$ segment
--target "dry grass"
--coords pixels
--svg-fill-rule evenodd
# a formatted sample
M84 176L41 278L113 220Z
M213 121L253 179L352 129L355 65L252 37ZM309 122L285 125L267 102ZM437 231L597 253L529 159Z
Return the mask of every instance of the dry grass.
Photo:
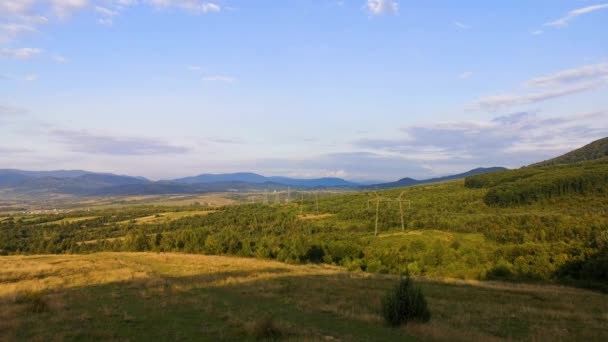
M42 226L52 224L60 224L67 223L65 224L79 222L94 219L98 217L99 216L89 216L87 217L70 217L59 220L47 222L39 223L38 226Z
M305 214L301 215L298 215L297 217L302 220L315 220L328 218L333 217L336 215L334 214L317 214L319 215L311 214Z
M278 330L285 340L391 340L408 335L427 340L484 341L507 340L608 340L608 296L589 291L558 286L446 280L418 279L427 298L433 317L429 324L415 324L396 330L385 327L379 313L380 297L397 281L395 276L345 272L340 268L323 265L290 265L265 260L203 255L138 253L101 253L88 255L54 256L20 256L0 257L0 340L25 340L35 335L40 340L57 336L61 339L142 339L147 335L162 334L167 339L194 339L203 335L210 339L242 339L264 337L264 331ZM19 299L28 293L39 293L46 306L46 311L32 315L27 302ZM262 319L273 316L277 319L268 324Z
M141 217L135 219L122 221L118 222L118 224L127 224L131 223L140 224L154 224L165 223L180 219L186 217L194 216L199 215L206 215L217 212L217 210L199 210L197 211L189 211L171 212L167 212Z

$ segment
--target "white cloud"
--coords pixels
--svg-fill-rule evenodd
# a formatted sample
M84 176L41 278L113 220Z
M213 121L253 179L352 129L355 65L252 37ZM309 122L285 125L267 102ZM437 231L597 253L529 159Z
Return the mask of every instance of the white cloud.
M192 13L198 14L212 12L217 12L221 11L221 6L217 3L198 0L147 0L147 2L154 6L159 7L177 7L183 9Z
M73 12L83 8L89 4L88 0L51 0L51 7L54 14L60 18L64 18L70 16Z
M8 42L12 40L20 34L26 32L34 32L36 31L35 27L28 24L5 23L7 24L0 24L0 43Z
M454 25L461 29L467 29L471 28L471 26L464 24L458 21L456 21L455 20Z
M153 6L159 8L173 7L196 14L201 14L220 11L221 7L218 3L201 0L0 0L0 44L12 41L25 32L36 32L39 26L48 23L50 19L66 19L78 11L88 8L93 9L101 17L96 19L98 23L105 25L112 25L113 19L129 7L139 5Z
M462 73L458 76L460 79L467 79L473 76L473 72L469 71L466 71Z
M38 76L35 74L28 74L30 75L26 75L23 79L25 81L30 82L38 80Z
M118 12L101 6L95 6L95 11L103 15L108 16L115 16L119 13Z
M600 64L587 65L576 68L561 71L551 75L532 79L526 82L526 86L537 87L555 86L562 84L583 81L591 81L600 79L604 77L608 76L608 63L598 63Z
M172 145L160 139L154 138L130 137L123 137L91 133L86 131L77 131L56 129L49 132L51 136L64 143L72 152L91 153L95 153L111 155L121 155L125 156L142 155L173 154L181 154L186 153L190 150L185 147Z
M216 75L212 76L207 76L202 78L203 81L221 82L225 82L230 83L235 81L236 79L232 77L228 76L219 75Z
M485 110L497 110L503 108L521 105L536 103L581 92L598 88L606 84L605 80L600 82L587 83L560 89L548 90L543 92L520 94L504 94L485 97L481 98L477 102L478 107Z
M542 117L532 113L521 112L499 117L486 121L441 122L408 126L402 129L404 136L399 139L388 140L376 139L357 140L354 144L373 153L387 153L409 159L412 164L419 165L424 162L433 169L442 169L453 170L455 166L462 165L465 170L482 165L516 167L554 157L564 152L581 146L593 140L604 137L608 134L608 111L600 111L555 117Z
M366 6L370 12L374 15L393 14L398 14L399 8L399 3L395 0L367 0L367 4Z
M534 30L536 31L532 31L531 34L534 35L541 35L545 32L542 30Z
M547 76L537 77L529 80L524 83L525 87L548 88L540 92L517 94L503 94L485 97L477 100L476 107L486 110L495 110L507 107L530 104L599 88L608 84L608 62L582 66L581 67L560 71Z
M608 4L599 4L597 5L589 6L570 11L567 15L554 21L543 24L546 26L558 27L562 27L567 26L569 22L579 16L603 9L608 9Z
M191 65L187 66L187 69L194 72L201 72L203 70L201 66L195 65Z
M0 104L0 117L7 116L12 116L25 114L27 112L25 109L9 105L5 105L1 103Z
M111 26L113 25L113 19L111 18L99 18L98 20L97 18L97 23L102 24L100 25Z
M43 50L35 48L20 48L16 49L0 48L0 56L5 57L9 57L19 59L27 59L39 54L43 52Z
M57 55L53 57L53 60L58 63L66 63L67 61L68 60L64 57L59 55Z

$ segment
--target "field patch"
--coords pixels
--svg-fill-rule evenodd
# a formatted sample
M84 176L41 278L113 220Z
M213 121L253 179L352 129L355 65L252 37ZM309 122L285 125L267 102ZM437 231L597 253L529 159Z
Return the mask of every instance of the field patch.
M302 215L298 215L298 218L302 220L317 220L329 218L335 216L335 214L317 214L319 215L311 214L304 214Z
M79 222L90 220L97 218L99 216L89 216L85 217L71 217L65 218L58 220L40 223L36 225L42 226L52 224L63 224Z
M169 212L165 212L147 216L118 222L118 224L127 224L131 223L138 224L153 224L164 223L180 219L180 218L193 216L200 215L206 215L217 212L217 210L200 210L198 211L191 211Z

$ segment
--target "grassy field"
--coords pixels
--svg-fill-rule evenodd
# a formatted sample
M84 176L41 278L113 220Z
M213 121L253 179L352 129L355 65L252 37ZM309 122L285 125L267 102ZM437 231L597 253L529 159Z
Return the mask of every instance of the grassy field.
M0 257L0 340L44 341L61 340L255 340L268 335L264 328L271 325L277 339L298 341L483 340L602 341L608 339L608 296L589 291L559 286L453 280L437 280L419 279L433 315L431 322L394 329L385 326L378 312L381 297L396 281L396 276L346 272L337 266L291 265L259 259L180 254L132 253L99 253L84 255L68 255L10 256Z
M198 215L207 215L211 213L217 212L217 210L195 210L193 211L169 212L165 212L156 214L123 221L118 222L118 224L127 224L131 223L136 224L154 224L165 223L180 219L186 217Z

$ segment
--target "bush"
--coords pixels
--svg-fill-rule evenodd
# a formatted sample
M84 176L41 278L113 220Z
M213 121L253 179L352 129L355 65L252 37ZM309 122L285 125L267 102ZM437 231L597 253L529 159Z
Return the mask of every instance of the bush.
M382 313L386 322L391 326L397 326L405 324L409 321L428 322L431 316L426 300L420 288L416 286L411 278L407 277L401 279L397 285L386 294L382 300Z
M257 339L267 339L274 340L279 338L284 334L281 330L276 324L271 316L265 316L261 318L254 321L248 328L250 335Z

